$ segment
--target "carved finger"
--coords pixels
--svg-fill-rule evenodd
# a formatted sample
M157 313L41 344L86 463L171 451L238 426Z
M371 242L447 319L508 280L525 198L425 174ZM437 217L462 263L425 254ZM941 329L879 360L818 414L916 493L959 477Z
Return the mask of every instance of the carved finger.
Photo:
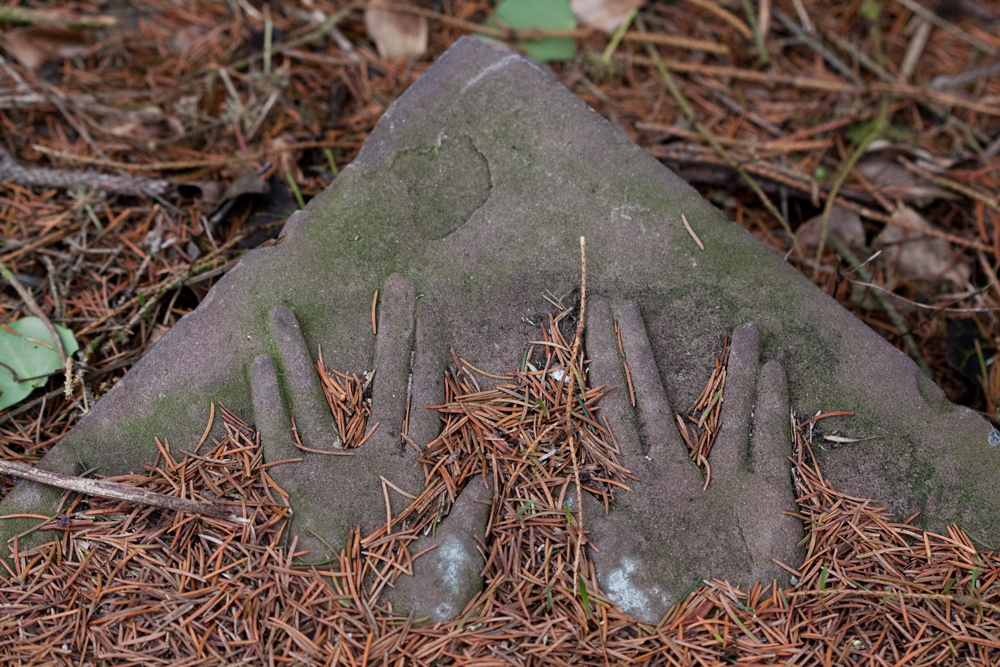
M271 310L269 321L269 334L278 352L279 370L283 386L287 389L288 411L295 419L300 438L306 447L321 449L341 449L341 441L320 385L312 358L295 314L287 307L278 305Z
M282 398L276 370L272 359L266 355L260 355L252 363L249 370L252 402L254 417L254 424L261 437L261 443L267 460L272 461L295 457L297 451L294 446L290 419Z
M730 346L725 389L723 395L723 404L720 417L721 425L710 455L714 479L737 478L749 470L749 455L748 444L751 427L751 415L759 363L759 333L753 324L745 324L735 328Z
M438 339L433 328L426 326L425 322L434 318L434 313L423 312L417 317L412 370L412 382L410 390L410 415L408 427L408 438L420 448L424 448L440 434L442 426L441 415L437 410L428 409L423 406L443 404L445 397L444 373L448 362L448 350Z
M631 303L614 309L615 318L618 323L635 394L638 426L646 454L657 466L664 466L670 470L660 474L696 476L697 472L686 453L686 448L679 435L673 421L673 413L664 389L638 305Z
M415 316L415 289L412 283L398 274L393 274L385 281L380 301L380 311L374 349L374 365L375 373L372 389L372 418L378 422L379 426L366 446L376 451L379 456L401 454L403 447L401 431L406 412L407 391L414 340Z
M781 512L795 512L796 504L790 463L787 457L791 452L791 439L789 417L789 400L785 375L779 362L773 360L765 364L758 378L756 403L754 409L754 428L750 446L754 495L752 506L740 505L740 523L745 541L750 552L754 576L766 582L776 578L783 584L788 584L790 575L770 560L775 558L792 567L799 567L805 554L798 545L804 534L801 520Z
M600 400L601 413L606 417L620 446L622 463L632 469L637 469L643 460L642 447L634 412L631 407L612 317L611 307L602 296L593 295L588 298L586 314L586 356L590 361L588 373L590 387L617 388L611 393Z
M772 360L765 364L759 377L754 416L754 436L750 444L752 466L754 475L769 482L778 482L789 488L790 510L795 506L791 483L789 456L791 452L791 443L788 390L785 375L781 364L776 360Z
M282 399L275 365L269 356L260 355L252 363L249 370L254 423L259 434L265 460L271 462L298 458L302 455L294 446L289 416ZM315 515L302 505L309 505L304 493L291 493L289 499L293 514L293 522L296 532L301 536L297 547L308 551L316 561L332 555L327 547L310 532L310 528L322 531L322 527L314 525L310 518ZM279 484L294 492L297 477L292 470L280 467L271 469L271 473Z

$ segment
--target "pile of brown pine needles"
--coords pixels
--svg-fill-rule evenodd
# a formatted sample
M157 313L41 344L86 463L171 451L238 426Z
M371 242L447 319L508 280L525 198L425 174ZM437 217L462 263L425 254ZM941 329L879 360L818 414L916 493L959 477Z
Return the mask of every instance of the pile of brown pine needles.
M809 665L991 665L1000 661L1000 561L993 553L979 553L960 529L942 537L893 520L884 507L839 493L822 475L811 454L811 428L822 415L793 423L796 481L801 517L806 527L807 557L793 589L757 585L747 592L718 579L699 584L655 626L636 623L602 593L569 501L579 486L609 502L632 475L617 463L613 436L600 418L598 402L608 389L586 387L584 366L559 331L568 310L552 318L518 372L484 390L459 358L447 378L442 433L421 455L427 487L409 508L369 536L354 531L335 563L299 565L294 540L286 546L289 514L286 495L271 479L254 430L224 409L226 435L209 454L175 456L166 444L148 475L116 478L158 493L213 501L246 520L242 523L78 497L67 498L63 512L41 528L58 533L56 541L19 553L0 583L0 654L5 664L58 665L375 665L478 665L482 664L669 665L780 664ZM427 626L380 603L380 593L413 562L409 547L426 528L445 518L464 485L485 476L495 493L484 545L484 588L453 621Z

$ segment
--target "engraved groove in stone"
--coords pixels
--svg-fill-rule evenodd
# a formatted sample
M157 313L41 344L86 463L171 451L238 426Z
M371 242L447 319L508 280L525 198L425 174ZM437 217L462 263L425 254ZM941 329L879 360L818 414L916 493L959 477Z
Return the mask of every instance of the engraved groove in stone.
M713 477L725 478L737 476L748 469L748 444L751 426L750 421L759 364L759 334L754 324L744 324L735 329L731 340L723 402L720 418L721 426L710 455Z
M443 138L434 146L404 150L398 153L390 169L405 184L410 200L413 226L425 239L442 239L461 228L489 198L492 190L492 176L486 156L479 151L470 137L464 135L454 138Z
M400 433L406 412L407 389L414 341L416 292L412 283L398 274L391 274L384 283L379 306L378 333L375 340L373 365L375 373L372 389L372 419L378 422L379 426L366 446L378 450L382 456L401 452L402 441Z
M674 413L667 398L639 308L634 302L614 308L614 314L619 326L622 344L625 351L635 391L637 420L646 455L661 465L665 465L672 471L668 474L696 474L686 453L686 447L680 438L672 418Z
M288 393L285 397L289 412L295 419L300 438L306 447L322 449L341 449L341 441L320 385L315 366L295 314L287 307L279 305L272 308L269 319L269 334L278 352L281 381Z

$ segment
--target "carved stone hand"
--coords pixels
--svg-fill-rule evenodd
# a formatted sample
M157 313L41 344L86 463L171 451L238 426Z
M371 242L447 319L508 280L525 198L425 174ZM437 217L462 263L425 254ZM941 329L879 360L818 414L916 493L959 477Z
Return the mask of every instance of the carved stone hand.
M778 579L785 585L789 574L771 562L771 554L779 554L785 563L796 568L802 556L796 546L804 533L800 521L781 512L796 510L790 467L789 409L785 379L779 362L760 363L758 331L751 325L741 326L733 333L720 431L711 454L712 481L704 492L702 474L690 459L678 433L638 306L631 302L612 308L603 298L593 297L588 303L587 344L590 384L623 387L602 400L602 411L607 417L621 449L620 459L639 479L631 493L619 493L609 515L595 499L584 500L585 525L596 548L592 555L604 592L640 621L655 622L700 578L720 577L737 584ZM613 320L618 323L635 390L636 408L630 406Z

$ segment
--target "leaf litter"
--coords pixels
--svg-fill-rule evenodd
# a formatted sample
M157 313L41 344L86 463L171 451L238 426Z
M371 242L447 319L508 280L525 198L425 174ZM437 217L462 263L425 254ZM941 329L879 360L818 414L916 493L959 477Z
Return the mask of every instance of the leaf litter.
M508 42L548 36L543 29L530 35L484 27L492 2L456 0L435 11L404 7L431 22L427 53L402 65L380 58L364 29L364 3L317 0L265 14L246 3L136 1L122 18L98 15L88 3L64 3L57 9L28 0L11 11L38 13L46 24L95 30L88 53L68 59L50 47L37 70L8 50L0 63L0 126L5 131L0 166L0 257L30 290L53 322L71 328L81 343L76 394L66 399L61 379L24 404L0 414L0 457L33 463L50 448L136 359L154 335L195 307L215 278L233 265L243 250L276 233L283 214L257 225L264 192L244 195L220 207L209 194L248 174L280 193L289 181L305 200L321 190L353 156L386 107L460 35L480 32ZM937 14L914 3L836 3L800 0L788 5L746 2L741 11L704 0L645 4L634 26L613 37L590 30L571 31L582 57L552 66L562 82L776 251L793 250L778 217L797 222L812 217L828 198L860 218L867 240L894 228L944 242L933 251L951 267L968 267L974 288L953 294L954 284L894 279L893 264L859 247L856 263L829 246L822 257L789 255L789 262L899 347L910 337L950 398L994 416L1000 396L995 309L1000 303L1000 210L998 53L1000 17L987 3L963 2ZM953 577L934 594L952 596L960 579L982 591L993 556L975 565L966 537L928 536L927 558L917 565ZM981 334L982 377L968 384L946 360L943 330L958 317ZM849 156L850 146L886 97L890 102L886 134L906 155L885 152L882 139L873 140L836 192L829 184ZM916 627L914 655L873 641L872 662L934 663L940 636ZM889 199L861 168L870 158L889 162L920 178L896 183ZM898 545L887 516L871 510L881 523L862 513L849 519L871 539ZM857 289L890 290L913 305L894 319L887 306L852 299ZM702 586L685 601L681 617L695 596L708 601L703 616L683 617L697 630L718 612L719 592ZM799 489L831 512L858 507L826 486ZM0 294L0 323L26 315L25 302L8 290ZM814 540L837 539L845 563L860 535L808 529ZM726 649L690 654L672 664L727 662L739 655ZM838 571L823 560L814 579L827 605ZM815 663L839 661L850 644L811 645ZM951 617L968 601L956 596L927 612L962 630ZM919 227L898 216L899 203L919 211L932 226ZM894 604L867 594L846 601L861 610ZM945 641L944 665L977 646ZM230 527L201 524L203 534L229 545ZM270 484L248 449L232 456ZM649 43L677 86L670 90L649 51ZM84 574L81 560L64 580L69 591ZM104 519L57 516L54 526ZM912 633L909 596L899 626ZM755 179L761 190L750 192L735 175ZM368 656L386 654L373 634ZM262 600L279 586L265 575ZM42 554L27 568L55 567ZM143 244L152 232L164 240L156 249ZM594 605L601 595L588 585L585 597ZM104 575L85 597L106 589ZM653 649L648 661L672 662ZM158 471L126 480L161 479ZM205 463L193 458L184 464L201 471ZM681 648L696 634L672 638ZM747 628L744 610L729 607ZM929 34L918 23L933 18ZM236 483L230 474L217 489ZM12 480L1 476L3 494Z
M0 654L11 664L55 665L412 664L437 665L541 665L885 664L990 665L1000 659L1000 557L978 549L958 527L940 536L894 520L883 506L839 493L823 476L812 455L813 426L827 414L801 420L791 413L794 476L807 553L791 589L757 583L747 591L719 579L701 582L656 625L637 623L602 592L573 508L575 485L609 503L636 477L618 463L614 437L601 417L599 399L613 389L562 381L564 375L586 378L586 367L560 332L560 322L575 315L569 308L551 317L537 346L545 354L542 367L513 371L493 388L483 388L459 357L446 375L441 435L425 447L418 462L425 472L425 490L388 524L365 536L356 528L336 559L309 565L288 536L288 498L270 477L261 452L258 433L223 407L225 436L199 455L160 447L160 459L144 474L112 478L153 492L212 502L240 520L200 516L72 495L65 498L60 513L38 529L57 533L55 541L19 552L0 583ZM495 492L482 548L484 587L453 620L428 626L390 607L380 597L400 574L411 570L413 541L446 517L465 485L479 479L488 481ZM711 396L722 372L715 372L702 395Z

